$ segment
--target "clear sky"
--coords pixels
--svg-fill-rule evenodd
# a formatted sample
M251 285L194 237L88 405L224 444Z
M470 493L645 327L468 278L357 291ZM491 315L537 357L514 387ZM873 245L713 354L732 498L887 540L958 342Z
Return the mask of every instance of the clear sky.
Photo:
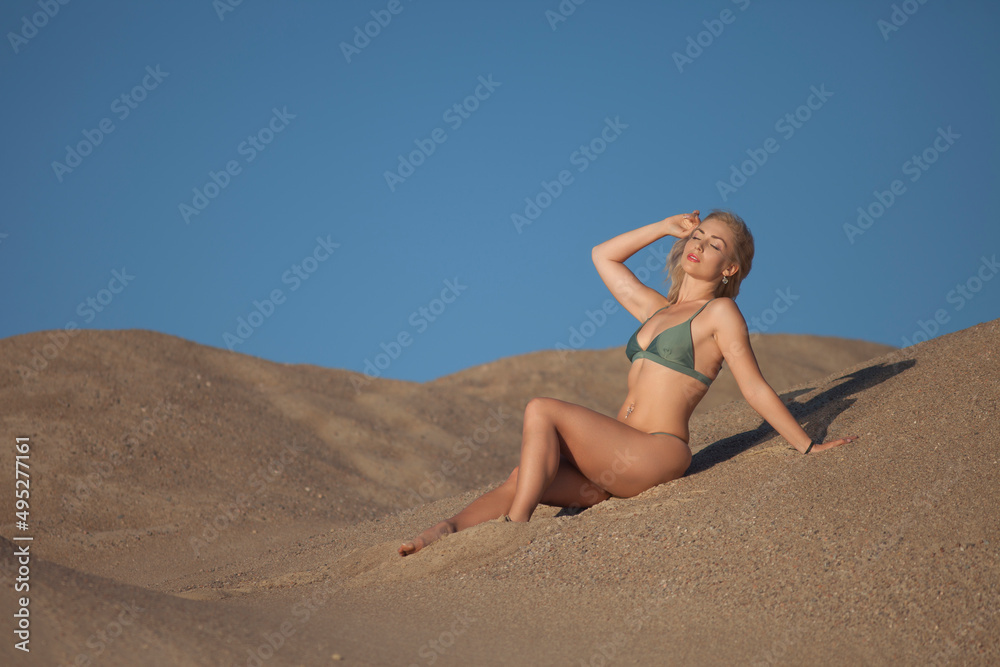
M737 301L753 330L859 338L899 346L1000 317L998 147L1000 5L989 0L624 2L565 0L502 2L403 0L285 2L186 0L171 3L10 0L0 7L3 150L1 156L0 270L5 288L0 337L64 328L149 329L275 361L379 372L384 377L424 381L499 358L562 346L595 349L623 345L638 323L624 310L601 314L609 293L591 264L590 248L614 235L677 213L726 207L744 217L755 236L758 254ZM664 239L628 262L649 285L661 288Z

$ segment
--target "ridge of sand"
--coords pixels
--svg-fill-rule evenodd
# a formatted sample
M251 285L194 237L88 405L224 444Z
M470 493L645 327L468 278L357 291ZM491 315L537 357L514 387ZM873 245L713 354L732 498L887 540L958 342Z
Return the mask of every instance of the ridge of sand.
M610 415L615 414L627 389L627 375L630 364L621 346L604 350L548 350L510 357L472 367L431 381L427 386L452 388L515 408L523 408L525 397L548 396L591 407ZM764 377L779 392L796 383L824 376L858 362L873 358L897 348L883 344L833 337L781 334L753 334L750 340ZM727 363L723 368L693 414L704 414L725 403L742 398Z
M782 393L810 435L860 433L859 442L809 458L792 451L743 401L733 401L692 419L694 459L689 475L630 499L614 499L574 516L543 507L527 525L487 524L450 536L405 560L395 555L397 543L463 506L505 475L503 456L494 452L520 440L506 423L424 503L397 512L411 478L392 478L408 464L399 449L411 446L414 465L453 454L453 439L443 447L426 439L441 432L456 440L480 427L499 398L447 387L462 377L425 384L380 381L358 395L345 371L273 364L148 332L84 332L32 385L16 375L16 365L41 339L33 335L0 341L0 375L6 432L32 435L39 506L34 570L39 637L45 636L45 658L69 662L97 629L111 627L128 601L151 608L102 650L101 664L246 664L251 651L269 664L328 664L334 652L348 664L537 664L660 663L665 655L682 664L992 664L1000 658L995 610L1000 599L997 407L999 319L794 384ZM279 450L280 442L299 447L280 475L227 520L196 557L188 540L220 511ZM62 500L79 460L110 462L77 508L67 511ZM11 542L3 539L3 568L9 577ZM372 445L373 452L341 451L343 443ZM381 471L391 488L373 488L373 471ZM199 458L216 463L212 470L191 470ZM153 418L152 434L134 429ZM10 450L2 451L0 462L12 467ZM396 428L418 432L407 441ZM488 471L480 483L472 469Z
M120 577L139 585L157 584L187 571L187 560L214 562L279 544L305 526L340 527L502 480L517 463L523 406L532 395L511 393L511 387L534 388L517 380L517 368L547 365L567 380L566 387L611 386L612 374L620 384L628 370L621 350L526 355L494 362L511 370L491 384L472 391L465 377L482 373L475 369L425 384L379 379L360 385L361 374L307 365L280 364L147 330L82 330L44 369L26 374L34 353L52 341L47 331L0 340L0 393L7 429L43 442L35 529L47 537L39 546L47 557L98 575ZM764 369L800 379L830 372L842 359L863 360L874 344L833 339L803 339L799 354L769 363L794 337L762 337L755 343ZM727 401L738 396L722 376L708 396ZM590 406L613 414L625 386ZM175 566L152 557L164 548L184 555ZM584 403L586 394L562 392L562 397ZM593 359L603 359L608 371L593 368ZM811 345L822 370L808 359Z

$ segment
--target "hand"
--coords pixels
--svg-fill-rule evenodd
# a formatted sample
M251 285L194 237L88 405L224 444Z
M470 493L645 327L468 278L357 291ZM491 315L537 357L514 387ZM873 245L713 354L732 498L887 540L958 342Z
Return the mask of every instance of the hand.
M695 210L690 214L681 214L672 216L665 219L660 223L666 226L666 234L672 236L679 238L686 238L700 223L699 210Z
M826 443L814 445L810 453L829 449L852 442L860 437L855 435L856 436L850 436Z

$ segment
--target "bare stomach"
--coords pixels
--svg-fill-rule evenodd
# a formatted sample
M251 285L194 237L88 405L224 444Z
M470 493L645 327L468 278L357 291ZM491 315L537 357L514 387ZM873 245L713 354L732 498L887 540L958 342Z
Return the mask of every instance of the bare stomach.
M708 390L704 384L683 374L645 359L640 359L633 364L628 377L628 393L617 415L618 420L644 432L664 432L679 436L685 443L689 441L689 421L694 409Z

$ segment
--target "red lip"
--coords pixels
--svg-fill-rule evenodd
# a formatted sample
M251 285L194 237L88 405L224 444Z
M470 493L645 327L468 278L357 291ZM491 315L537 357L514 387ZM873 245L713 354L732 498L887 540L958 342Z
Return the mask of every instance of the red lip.
M697 256L692 253L687 256L688 261L700 262L700 260Z

